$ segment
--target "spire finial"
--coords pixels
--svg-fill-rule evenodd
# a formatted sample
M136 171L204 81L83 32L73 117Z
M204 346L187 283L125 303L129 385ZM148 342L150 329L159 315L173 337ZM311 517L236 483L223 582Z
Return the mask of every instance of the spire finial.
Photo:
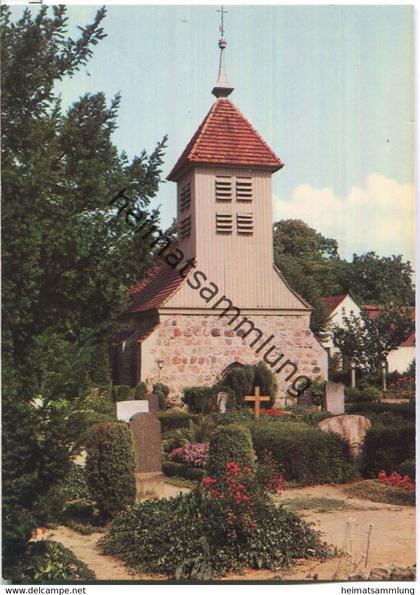
M227 12L222 5L220 10L216 10L221 13L221 23L219 28L221 35L221 37L218 44L220 49L220 57L219 66L218 79L215 86L212 91L212 92L217 98L222 97L227 97L233 90L233 88L228 81L224 61L224 51L227 45L227 43L224 37L224 16Z

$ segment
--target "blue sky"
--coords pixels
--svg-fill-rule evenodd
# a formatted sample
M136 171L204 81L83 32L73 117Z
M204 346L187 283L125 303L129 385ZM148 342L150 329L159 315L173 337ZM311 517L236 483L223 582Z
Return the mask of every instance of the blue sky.
M273 178L273 219L299 217L323 233L339 241L341 256L346 257L372 249L383 255L402 253L406 259L414 260L413 151L414 107L413 84L413 9L406 6L247 6L230 5L225 19L227 72L235 90L230 97L287 165ZM216 81L218 60L219 16L215 6L125 6L111 5L104 26L108 36L98 45L87 69L60 87L65 105L84 92L104 91L109 98L121 91L122 101L114 142L131 156L145 148L150 151L164 134L170 135L164 170L166 174L213 103L211 89ZM175 214L175 184L167 182L161 188L156 203L162 205L162 223L167 226ZM97 6L69 6L70 28L91 21Z

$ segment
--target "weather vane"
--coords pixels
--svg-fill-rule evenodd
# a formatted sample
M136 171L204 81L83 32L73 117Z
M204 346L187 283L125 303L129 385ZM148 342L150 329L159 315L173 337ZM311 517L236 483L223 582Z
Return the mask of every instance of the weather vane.
M223 9L225 8L222 5L220 10L216 10L221 14L221 23L220 27L219 27L222 38L224 37L224 14L227 14L227 11Z

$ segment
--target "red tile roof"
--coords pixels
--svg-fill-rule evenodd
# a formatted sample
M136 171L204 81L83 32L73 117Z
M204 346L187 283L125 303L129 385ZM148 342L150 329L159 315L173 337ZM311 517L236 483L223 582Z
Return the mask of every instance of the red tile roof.
M338 294L340 295L326 296L322 297L323 302L324 302L328 309L330 313L334 311L337 306L346 298L348 294Z
M230 100L225 98L219 98L213 105L209 112L193 136L168 176L168 180L176 181L184 169L192 164L243 166L264 168L275 171L283 167L283 163L275 154L248 121Z
M129 312L140 312L160 307L179 287L185 279L180 275L178 271L171 268L168 264L164 263L153 268L147 276L129 288L129 294L132 299L132 303Z

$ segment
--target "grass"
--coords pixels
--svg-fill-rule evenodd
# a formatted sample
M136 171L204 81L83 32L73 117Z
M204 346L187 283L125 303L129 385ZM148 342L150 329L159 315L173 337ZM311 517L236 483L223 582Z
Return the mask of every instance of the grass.
M350 484L343 489L348 495L359 498L389 504L403 505L410 506L415 506L415 491L411 492L398 487L394 487L388 486L374 479L370 479L360 481Z
M307 497L284 499L280 499L277 501L290 511L295 512L305 510L312 510L321 513L325 513L340 510L356 510L359 508L346 502L346 501L337 499L322 497L311 497L307 496Z
M193 489L197 486L199 482L197 481L186 479L182 477L178 476L172 476L170 477L165 477L165 478L164 482L171 485L182 488Z

